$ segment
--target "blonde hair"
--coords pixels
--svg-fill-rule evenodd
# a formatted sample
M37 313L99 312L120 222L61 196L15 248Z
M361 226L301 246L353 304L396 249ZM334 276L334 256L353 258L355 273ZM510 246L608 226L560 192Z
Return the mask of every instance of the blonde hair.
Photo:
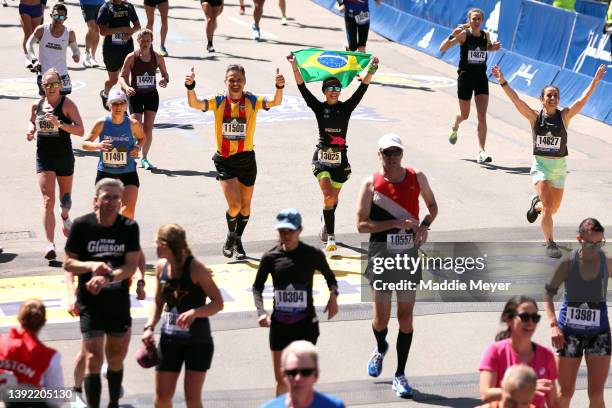
M286 360L290 355L294 355L298 357L303 356L307 356L311 358L314 363L314 367L318 369L318 351L317 347L308 341L304 340L300 340L298 341L294 341L287 346L282 352L281 357L281 367L285 367Z
M158 229L157 238L160 243L168 247L177 261L182 261L184 256L193 256L192 252L186 240L186 232L184 228L177 224L164 224Z
M42 76L42 80L44 81L44 78L49 75L56 75L57 77L58 82L61 82L61 76L58 70L52 67L53 68L49 68Z
M43 302L39 299L28 299L20 307L17 318L22 328L33 333L38 333L45 324L46 322L46 309Z

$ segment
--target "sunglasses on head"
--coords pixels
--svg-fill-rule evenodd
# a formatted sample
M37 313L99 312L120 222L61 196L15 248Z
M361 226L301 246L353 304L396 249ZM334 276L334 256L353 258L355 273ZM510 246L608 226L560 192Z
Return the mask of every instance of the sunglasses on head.
M541 318L541 315L537 313L532 313L532 314L525 312L515 315L518 316L520 320L524 323L526 323L530 320L531 320L535 323L539 322Z
M340 85L335 85L337 86L332 85L328 85L324 87L324 90L329 92L333 92L333 91L337 92L341 92L342 88Z
M288 377L294 378L299 374L303 377L308 377L312 375L316 372L316 369L312 368L301 368L303 369L298 369L284 370L285 375L290 376Z
M67 17L67 16L56 14L55 14L51 16L53 20L62 21L64 21Z
M43 85L46 89L57 88L61 87L61 83L58 81L54 82L52 82L44 83Z
M385 149L380 152L385 156L390 157L397 157L401 155L403 151L401 150L403 149Z

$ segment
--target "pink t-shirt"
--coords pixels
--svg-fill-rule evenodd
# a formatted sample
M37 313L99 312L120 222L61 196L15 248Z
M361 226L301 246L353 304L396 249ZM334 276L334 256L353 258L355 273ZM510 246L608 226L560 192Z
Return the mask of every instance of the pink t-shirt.
M501 387L501 381L507 368L513 365L520 364L519 357L510 344L510 339L506 339L492 344L486 349L480 364L479 370L496 373L497 377L495 387ZM538 379L543 379L556 380L558 376L557 370L553 353L549 349L536 344L534 356L528 365L535 370ZM544 397L535 395L532 402L538 408L544 408L546 405Z

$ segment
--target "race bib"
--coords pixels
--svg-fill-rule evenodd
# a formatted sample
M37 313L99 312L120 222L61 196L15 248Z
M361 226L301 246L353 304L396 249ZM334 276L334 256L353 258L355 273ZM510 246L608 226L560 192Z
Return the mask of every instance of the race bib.
M370 18L369 13L368 11L362 11L362 12L358 14L354 17L357 24L359 25L363 25L368 23Z
M536 148L545 150L553 152L558 152L560 149L561 141L561 137L554 136L550 135L537 135L536 138Z
M179 327L176 323L178 318L180 314L175 307L171 310L162 312L162 319L161 332L167 335L175 337L189 337L189 329L184 329Z
M568 307L567 312L567 324L570 326L576 326L594 328L598 328L600 324L600 310L587 308L573 307Z
M412 233L402 233L398 234L387 234L387 250L394 251L405 251L414 248L413 235Z
M41 115L37 121L37 131L39 137L55 137L59 136L59 128L53 124L50 120L47 120Z
M320 149L318 153L318 158L319 162L325 165L330 166L339 166L341 163L341 154L340 150L330 149L325 149L327 150Z
M235 118L228 122L223 122L222 126L222 130L223 138L229 140L235 140L240 141L245 139L246 133L246 120Z
M65 93L69 93L72 91L72 87L71 80L69 76L70 75L65 75L61 77L62 89L61 91Z
M145 73L145 75L140 75L136 77L136 83L137 87L143 89L154 88L155 86L155 76L151 75L149 75Z
M299 312L304 311L307 307L307 291L303 290L297 290L288 288L284 290L279 290L275 289L274 293L275 299L275 308L280 311Z
M118 33L112 34L111 40L112 44L126 44L127 42L128 41L124 39L124 35L126 35L126 33L120 32Z
M485 50L469 50L468 53L468 63L473 64L484 64L486 60L487 55L487 51Z
M102 159L104 166L111 167L123 167L127 166L127 151L123 150L119 151L116 147L111 150L102 152Z

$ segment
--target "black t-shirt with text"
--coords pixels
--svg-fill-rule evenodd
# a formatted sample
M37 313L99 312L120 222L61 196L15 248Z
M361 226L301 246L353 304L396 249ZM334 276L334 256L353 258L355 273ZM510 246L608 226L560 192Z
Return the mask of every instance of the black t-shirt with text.
M123 1L122 3L116 4L111 1L106 1L100 8L97 19L97 24L106 26L109 28L130 27L130 23L134 23L139 22L134 6L130 3ZM116 34L108 35L104 37L104 46L124 47L131 44L133 48L133 41L131 37L127 38L120 33Z

